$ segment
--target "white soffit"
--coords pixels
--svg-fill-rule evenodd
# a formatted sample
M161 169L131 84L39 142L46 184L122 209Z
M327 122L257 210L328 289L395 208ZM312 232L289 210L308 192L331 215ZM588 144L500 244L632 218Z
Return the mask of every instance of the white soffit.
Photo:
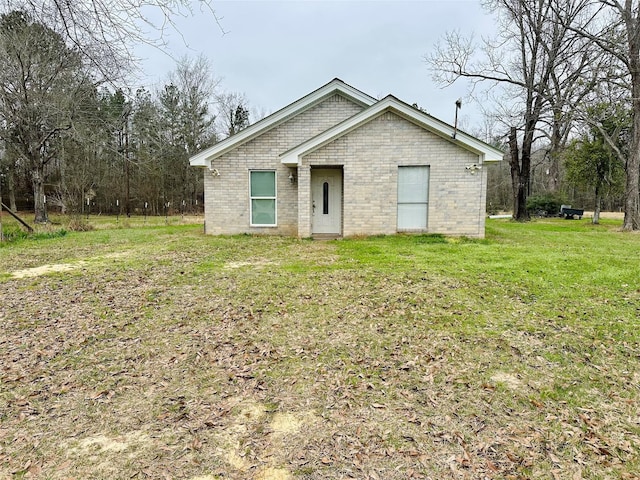
M367 107L376 103L375 99L337 78L316 90L234 135L200 152L189 159L190 165L198 167L211 167L211 161L246 142L277 126L290 118L319 103L335 93L339 93L361 105Z
M280 155L281 163L291 167L299 165L302 157L320 148L338 138L358 128L386 111L391 111L408 120L426 129L463 148L479 155L481 162L493 162L502 161L504 153L474 137L457 129L454 139L454 127L416 109L390 95L375 104L335 126L292 149Z

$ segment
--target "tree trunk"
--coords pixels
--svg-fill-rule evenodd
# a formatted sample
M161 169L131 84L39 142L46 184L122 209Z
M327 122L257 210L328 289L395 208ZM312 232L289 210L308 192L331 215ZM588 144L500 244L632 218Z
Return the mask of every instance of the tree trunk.
M511 169L511 175L513 191L513 219L519 221L529 221L530 217L526 207L527 191L528 187L529 173L528 166L524 165L524 151L522 160L518 148L517 129L512 126L509 137L510 155L509 161Z
M629 155L627 159L625 171L626 175L626 183L625 187L623 231L629 231L640 230L640 191L639 187L640 177L640 101L638 97L640 94L640 71L632 78L633 86L633 119L632 140Z
M637 148L640 148L640 141L634 138L631 149L632 149L628 160L626 172L625 204L624 209L625 212L623 224L623 230L626 231L640 230L640 192L639 188L640 164L640 153ZM640 132L634 135L635 138ZM640 126L635 128L640 130Z
M625 213L623 224L623 231L640 230L640 191L639 187L640 179L640 62L640 19L637 14L632 11L632 2L625 2L623 17L627 25L627 37L629 52L629 68L631 79L633 118L632 136L630 150L625 169L626 177L624 208Z
M551 142L549 154L550 163L547 178L547 186L550 192L555 193L559 190L560 153L562 145L562 134L560 128L562 120L562 112L554 108L554 120L552 125Z
M9 207L13 212L17 212L17 207L15 193L15 169L13 165L10 165L7 177L7 183L9 202Z
M127 218L131 218L131 212L130 191L130 169L129 162L127 158L125 158L125 211Z
M46 205L44 187L44 165L39 165L32 173L33 178L32 179L34 198L35 223L47 223L48 219Z
M602 198L601 190L600 185L597 185L595 191L595 198L594 213L592 221L592 224L596 225L599 224L599 220L601 208Z

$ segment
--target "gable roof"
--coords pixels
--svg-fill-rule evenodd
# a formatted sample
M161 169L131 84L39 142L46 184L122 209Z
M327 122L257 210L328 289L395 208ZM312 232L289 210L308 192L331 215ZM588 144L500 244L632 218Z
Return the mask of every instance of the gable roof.
M392 112L421 127L459 146L480 156L480 162L497 162L503 159L503 152L480 140L447 124L401 101L394 96L389 95L368 108L314 137L280 155L281 163L291 167L299 165L302 157L320 148L338 138L358 128L366 123L388 111Z
M210 162L216 158L281 124L296 115L318 104L335 93L339 93L365 108L376 103L376 99L358 90L339 79L335 79L316 90L232 136L193 156L189 160L191 166L210 167Z

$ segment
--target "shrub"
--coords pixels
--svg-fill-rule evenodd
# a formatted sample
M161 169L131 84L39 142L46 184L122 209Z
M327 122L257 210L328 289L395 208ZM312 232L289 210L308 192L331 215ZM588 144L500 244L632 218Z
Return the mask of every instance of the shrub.
M87 221L80 216L71 216L67 228L71 231L77 232L81 232L93 230L93 226Z
M527 199L527 209L530 214L543 216L559 214L561 206L564 202L562 198L553 194L542 194L532 196Z

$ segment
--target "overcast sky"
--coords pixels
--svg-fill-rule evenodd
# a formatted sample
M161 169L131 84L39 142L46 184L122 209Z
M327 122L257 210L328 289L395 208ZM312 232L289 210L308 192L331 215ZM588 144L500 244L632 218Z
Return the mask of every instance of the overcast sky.
M168 51L175 57L205 55L211 63L214 75L221 79L221 89L244 93L252 106L271 113L285 106L337 77L365 93L380 98L392 94L410 104L416 103L433 115L448 123L453 123L456 98L466 98L467 86L463 83L443 90L433 83L429 69L423 58L446 31L475 32L477 36L492 34L493 21L480 6L480 1L447 0L397 1L225 1L214 0L213 4L225 34L221 30L210 13L200 13L196 6L194 17L179 19L177 25L184 38L174 35L169 36ZM160 52L145 47L139 51L147 77L142 82L157 86L175 66L173 60ZM460 113L462 127L473 132L480 124L480 117L473 105L465 101Z

